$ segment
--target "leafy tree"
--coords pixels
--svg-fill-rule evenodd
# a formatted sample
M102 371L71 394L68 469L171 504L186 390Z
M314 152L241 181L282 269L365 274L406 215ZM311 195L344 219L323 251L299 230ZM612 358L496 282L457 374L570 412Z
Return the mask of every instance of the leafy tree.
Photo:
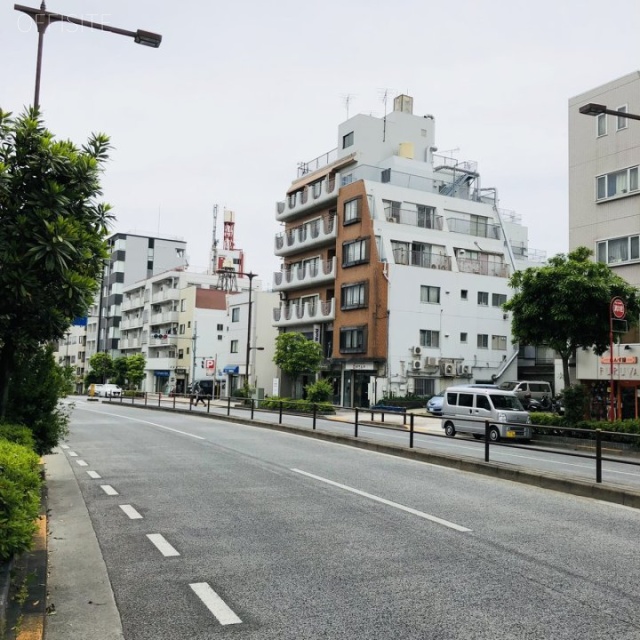
M320 344L306 338L301 333L289 332L279 334L276 339L276 346L273 361L285 374L291 377L294 384L294 398L297 379L302 373L315 373L319 369L322 358L322 348Z
M146 360L144 355L140 353L131 355L127 359L127 377L130 385L137 389L140 385L145 376L145 372Z
M57 140L45 127L37 109L30 109L15 119L0 109L0 265L0 409L0 418L6 414L10 382L20 354L28 353L45 342L62 338L73 318L86 314L96 292L106 253L106 239L110 218L108 205L96 202L101 193L99 180L110 148L108 137L101 134L92 135L86 144L79 148L69 141Z
M548 265L528 269L514 273L509 284L517 293L504 305L504 309L513 313L512 333L516 340L531 345L545 344L557 351L562 360L565 387L569 384L569 360L578 348L593 349L598 356L609 348L610 303L613 296L620 296L627 304L627 319L631 327L637 324L640 312L640 302L637 289L615 273L605 264L591 261L592 251L585 247L580 247L566 255L560 253L549 260Z
M98 352L89 357L89 364L93 372L97 375L99 380L104 384L114 373L114 366L112 358L108 353Z
M121 356L114 359L112 363L112 382L125 389L128 375L128 360L127 356Z

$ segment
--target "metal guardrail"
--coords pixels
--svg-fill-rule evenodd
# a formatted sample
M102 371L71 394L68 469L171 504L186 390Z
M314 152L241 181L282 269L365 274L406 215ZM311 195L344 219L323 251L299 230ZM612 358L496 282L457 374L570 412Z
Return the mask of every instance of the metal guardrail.
M537 431L552 431L560 434L565 433L570 435L581 434L593 436L594 442L594 454L554 449L510 441L493 441L489 436L492 425L488 420L477 419L477 423L484 423L484 462L491 462L490 452L492 447L512 448L593 460L595 464L595 479L598 484L602 483L602 462L608 462L640 467L640 461L605 456L602 452L603 439L613 436L625 440L630 439L637 442L640 449L640 434L625 434L598 429L594 430L533 424L527 425ZM206 414L217 415L211 408L218 409L231 416L232 404L234 409L246 410L253 421L256 410L278 415L277 425L283 425L283 416L309 417L312 430L317 430L317 417L326 417L327 413L318 410L327 403L310 403L311 412L293 411L285 411L285 407L291 402L287 400L279 400L275 408L267 408L261 405L275 401L262 400L231 396L215 398L208 396L199 396L206 409ZM346 409L354 412L353 429L353 437L358 439L360 427L364 424L375 426L375 416L380 415L380 423L388 429L406 432L408 427L408 446L411 450L415 447L416 415L392 409L342 407L338 405L331 405L336 409ZM194 411L195 397L188 394L173 394L169 395L145 393L137 395L103 398L103 400L112 403L139 405L177 410L183 410L188 401L188 412ZM385 422L385 416L402 417L402 426L395 426L390 422ZM445 434L424 433L418 430L420 436L451 439ZM523 427L522 423L500 423L509 426ZM212 401L225 403L212 405ZM369 421L364 416L369 415Z

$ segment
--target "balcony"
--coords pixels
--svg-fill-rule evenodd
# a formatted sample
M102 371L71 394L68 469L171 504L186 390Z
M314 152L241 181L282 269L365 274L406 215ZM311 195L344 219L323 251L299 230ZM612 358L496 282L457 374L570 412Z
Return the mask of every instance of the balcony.
M502 236L500 224L482 223L476 220L471 220L456 218L447 218L447 223L449 231L477 237L500 240Z
M155 335L161 335L152 333L151 334L148 339L147 343L149 348L158 347L167 347L168 345L175 346L177 342L178 336L170 334L160 334L163 336L159 338L152 337Z
M120 330L127 330L143 326L144 322L143 317L141 316L139 317L126 317L121 321L120 326Z
M337 198L338 190L337 186L340 182L339 174L331 174L322 178L291 193L287 197L286 201L278 202L276 206L276 220L284 222L327 205L333 200Z
M169 300L179 300L180 294L179 289L175 288L166 288L159 291L154 292L151 297L151 303L158 303Z
M317 285L335 280L336 274L336 259L334 256L331 260L308 264L299 266L274 273L274 291L283 291L303 287L313 287Z
M143 308L145 303L143 296L137 296L135 297L127 298L123 299L121 306L121 311L125 311L137 308Z
M302 304L296 303L291 303L274 309L274 326L279 327L284 327L307 324L314 324L332 321L335 319L335 298L329 301L323 302L310 301Z
M149 371L160 370L171 370L176 368L177 357L153 357L150 353L146 361L145 370Z
M166 323L178 323L179 311L165 311L158 313L152 313L150 317L150 324L154 325Z
M286 256L334 242L337 236L337 229L336 220L334 215L326 215L322 217L290 229L276 235L274 253L278 256Z
M141 346L141 342L139 338L121 338L118 347L122 350L131 349L139 349Z
M407 249L401 248L393 251L395 264L451 271L452 267L451 257L444 255L437 254L429 252L417 251L411 251Z
M506 278L510 277L510 269L508 264L501 262L462 258L458 257L457 259L458 269L460 272Z
M387 221L426 229L439 230L443 230L443 216L436 215L434 210L430 208L427 210L415 210L403 209L393 206L385 206L385 217Z

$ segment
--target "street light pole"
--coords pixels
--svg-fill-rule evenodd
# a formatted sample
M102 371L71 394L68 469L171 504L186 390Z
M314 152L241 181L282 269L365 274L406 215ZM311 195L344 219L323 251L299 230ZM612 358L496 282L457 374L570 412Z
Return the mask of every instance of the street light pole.
M132 31L108 25L48 11L44 0L43 0L39 10L34 8L18 4L14 4L14 9L27 15L35 21L38 31L38 45L36 71L34 99L34 107L39 109L40 82L42 63L43 41L45 30L52 22L66 22L80 26L113 33L133 38L136 43L154 48L159 48L162 39L162 35L142 30Z
M248 321L247 334L246 357L245 365L246 385L248 391L250 384L249 371L251 344L251 332L252 310L252 286L253 278L257 275L250 272L246 274L237 274L239 275L249 277L249 287L248 310L247 323Z
M584 115L597 116L601 114L605 114L618 116L624 118L636 120L640 120L640 115L630 113L623 111L609 109L604 105L593 103L589 103L580 107L579 108L579 112Z

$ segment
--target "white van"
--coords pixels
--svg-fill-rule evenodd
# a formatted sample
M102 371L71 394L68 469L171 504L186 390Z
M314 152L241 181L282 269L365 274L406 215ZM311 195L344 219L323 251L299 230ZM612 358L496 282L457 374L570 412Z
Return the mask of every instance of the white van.
M498 385L500 389L514 392L521 401L525 399L534 399L542 402L545 397L549 401L553 395L550 383L545 381L506 381Z
M442 426L447 436L453 437L457 433L471 433L476 439L485 435L485 423L488 419L490 425L489 436L490 440L496 442L501 439L529 441L533 435L530 416L524 409L515 393L498 389L464 386L453 386L445 390L442 412Z

